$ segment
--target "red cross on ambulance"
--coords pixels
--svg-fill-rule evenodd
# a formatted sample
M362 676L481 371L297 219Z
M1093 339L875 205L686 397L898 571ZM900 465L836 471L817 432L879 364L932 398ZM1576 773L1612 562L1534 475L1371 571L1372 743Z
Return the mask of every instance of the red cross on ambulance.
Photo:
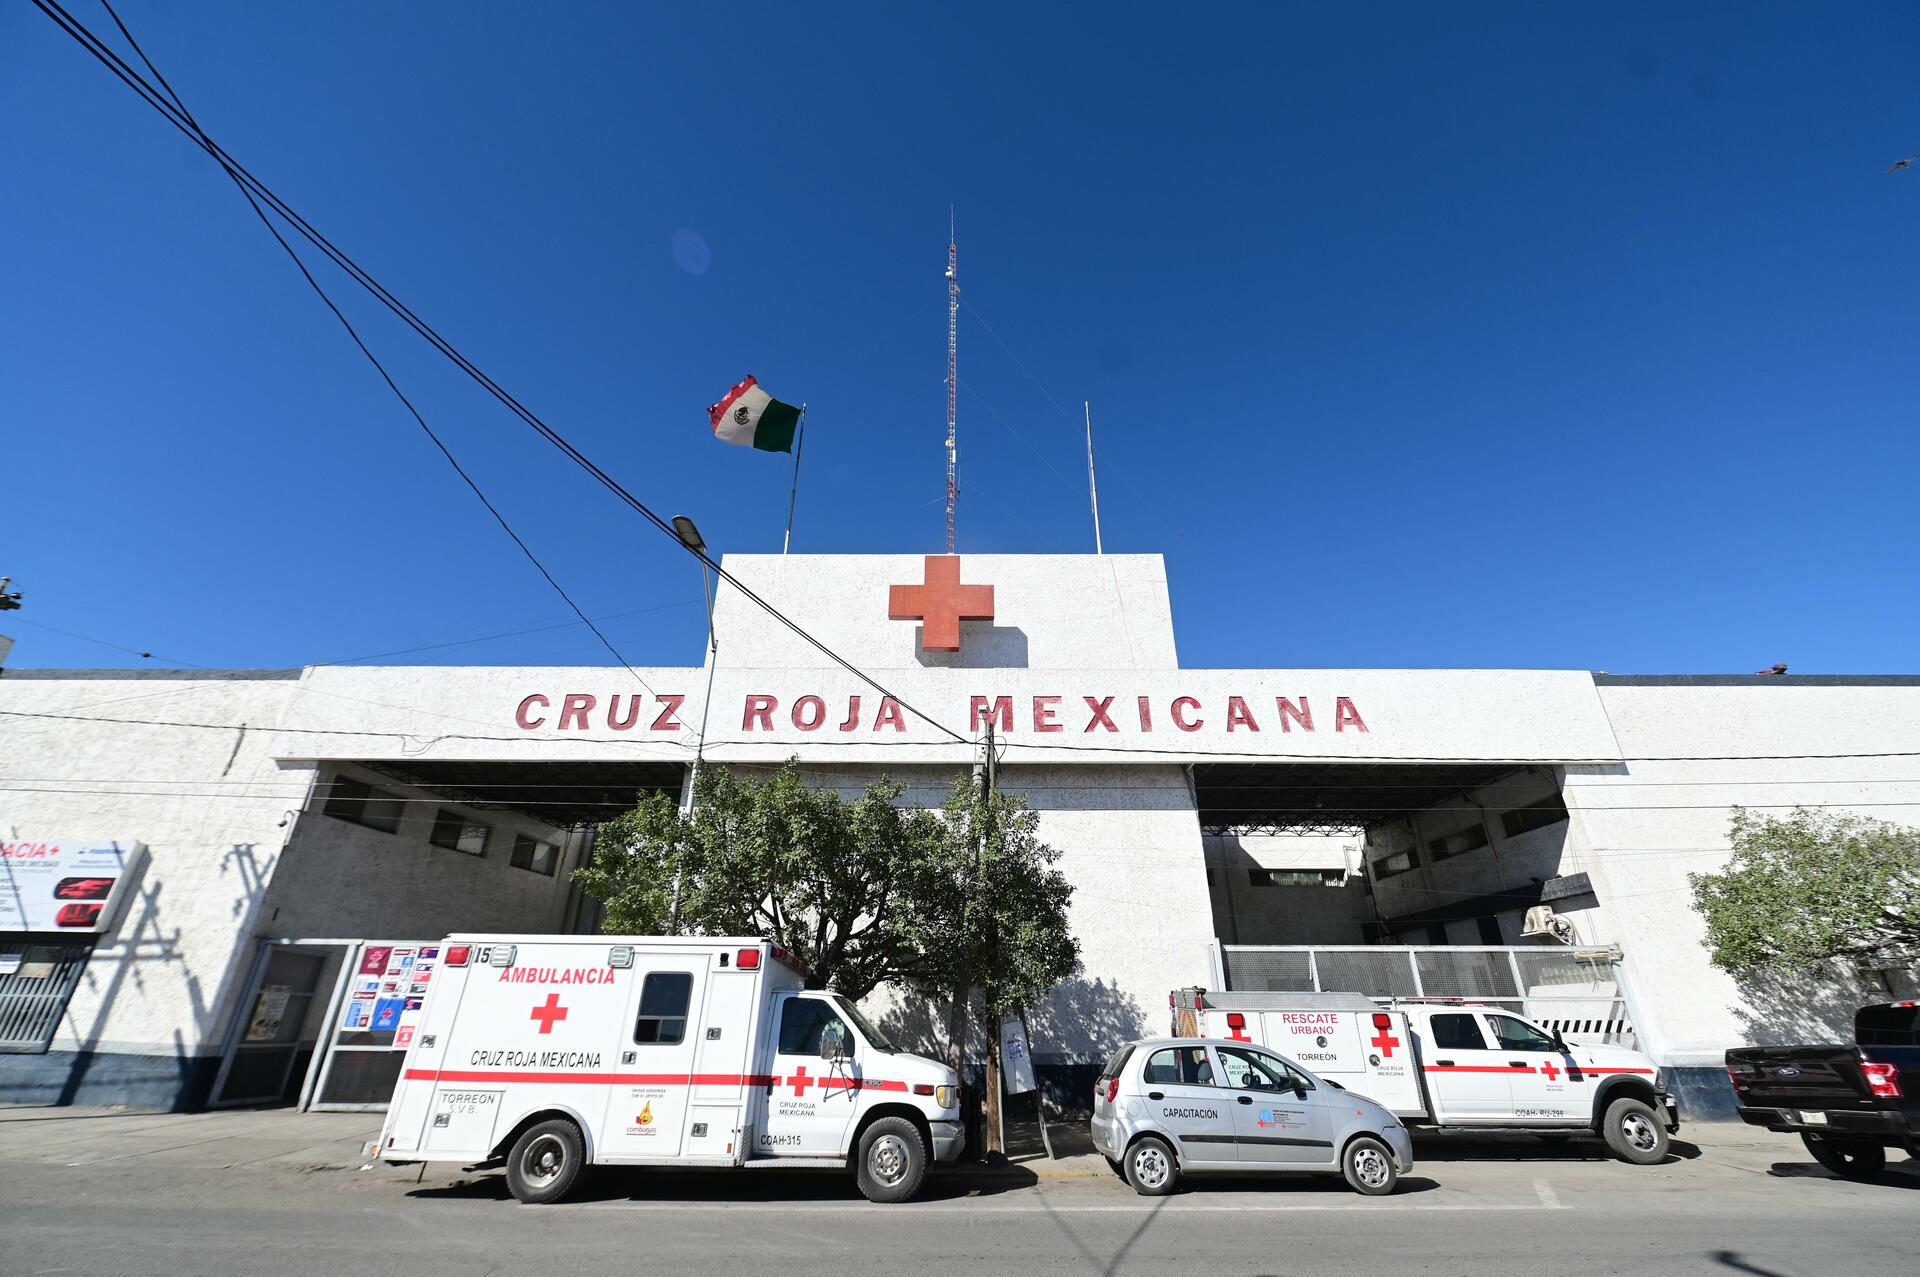
M1392 1058L1394 1048L1401 1044L1399 1039L1391 1034L1391 1017L1385 1013L1375 1013L1372 1018L1372 1023L1378 1031L1377 1035L1369 1040L1369 1044L1379 1049L1382 1059Z
M559 1005L557 993L549 993L544 1004L534 1007L530 1013L530 1018L540 1022L539 1033L543 1035L550 1034L556 1022L566 1019L569 1013L567 1008Z

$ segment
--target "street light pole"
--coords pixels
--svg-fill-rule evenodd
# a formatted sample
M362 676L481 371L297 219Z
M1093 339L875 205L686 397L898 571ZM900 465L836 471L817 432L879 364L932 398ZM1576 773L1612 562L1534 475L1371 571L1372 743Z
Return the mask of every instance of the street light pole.
M691 518L680 514L672 519L675 532L685 546L699 555L708 628L707 680L695 755L683 795L681 813L683 817L691 814L702 762L712 697L714 673L717 662L717 637L714 626L714 592L706 555L707 546ZM676 872L668 924L668 935L679 934L679 914L685 874L684 861Z

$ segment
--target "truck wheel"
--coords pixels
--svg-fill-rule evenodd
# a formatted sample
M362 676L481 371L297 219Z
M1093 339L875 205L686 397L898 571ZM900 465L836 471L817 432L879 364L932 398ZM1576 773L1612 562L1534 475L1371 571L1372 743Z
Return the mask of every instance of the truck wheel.
M1653 1108L1642 1101L1631 1097L1622 1097L1609 1103L1602 1121L1602 1134L1610 1149L1623 1160L1638 1165L1653 1165L1663 1162L1668 1152L1669 1138Z
M892 1203L908 1200L916 1194L926 1175L929 1160L924 1139L912 1121L901 1117L883 1117L872 1123L864 1132L859 1142L856 1180L861 1191L871 1202Z
M506 1176L511 1195L524 1204L544 1204L559 1200L573 1188L584 1166L585 1157L584 1142L577 1126L568 1119L554 1119L532 1125L516 1140L507 1158Z
M1843 1178L1864 1180L1877 1177L1885 1170L1887 1152L1883 1146L1858 1140L1834 1139L1822 1135L1803 1133L1801 1137L1806 1148L1821 1166Z
M1177 1163L1170 1147L1158 1137L1146 1135L1128 1149L1123 1160L1125 1178L1137 1193L1146 1196L1158 1196L1170 1193L1176 1185L1178 1177Z
M1397 1185L1398 1172L1390 1152L1383 1143L1368 1137L1353 1139L1347 1146L1342 1157L1342 1171L1347 1184L1359 1193L1378 1196L1392 1193Z

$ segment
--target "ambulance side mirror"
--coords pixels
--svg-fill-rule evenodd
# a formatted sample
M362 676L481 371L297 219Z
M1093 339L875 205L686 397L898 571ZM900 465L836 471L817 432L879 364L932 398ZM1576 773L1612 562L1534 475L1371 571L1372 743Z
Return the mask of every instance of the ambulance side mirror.
M845 1030L837 1024L829 1024L822 1032L819 1049L820 1058L831 1061L844 1060L850 1055L849 1045Z
M1552 1036L1554 1050L1564 1053L1568 1051L1568 1045L1559 1030L1555 1029Z

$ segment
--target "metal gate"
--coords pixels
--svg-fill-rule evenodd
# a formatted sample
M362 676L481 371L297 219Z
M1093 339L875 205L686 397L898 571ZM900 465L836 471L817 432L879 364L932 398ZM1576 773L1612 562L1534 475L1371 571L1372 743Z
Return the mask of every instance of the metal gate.
M1224 991L1355 992L1382 1002L1397 997L1445 997L1501 1005L1577 1042L1638 1047L1628 1002L1617 968L1617 948L1536 948L1509 946L1244 946L1213 943L1213 978Z
M92 943L40 943L25 939L0 946L0 1053L42 1054L48 1051L61 1018L91 954Z

